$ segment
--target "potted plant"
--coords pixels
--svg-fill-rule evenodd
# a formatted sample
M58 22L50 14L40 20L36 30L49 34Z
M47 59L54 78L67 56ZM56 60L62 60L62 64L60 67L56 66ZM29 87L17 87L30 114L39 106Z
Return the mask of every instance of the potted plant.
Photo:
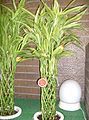
M21 113L21 109L19 107L15 106L14 99L14 79L16 68L17 63L22 60L25 56L23 52L26 45L29 41L27 40L28 36L29 35L23 34L23 29L25 29L24 25L22 23L26 24L25 23L26 21L25 19L27 15L27 14L22 11L22 9L24 6L25 0L20 0L20 1L17 7L15 3L15 0L13 0L13 3L14 7L15 8L11 9L7 7L2 4L0 4L0 69L1 73L0 90L0 120L7 119L12 119L19 116ZM20 55L24 57L23 58L19 57Z
M73 31L71 30L80 28L80 23L79 21L84 13L85 13L86 6L81 6L70 8L68 8L69 6L72 2L64 9L59 8L59 5L57 1L55 0L54 0L54 4L52 8L49 8L42 0L43 7L39 7L38 12L37 10L36 15L30 14L33 18L34 24L33 23L33 28L30 28L28 25L29 31L29 35L32 41L35 43L36 47L37 48L28 48L28 51L32 52L33 56L38 58L40 61L40 69L41 77L40 81L41 81L41 86L40 84L41 88L43 84L45 80L45 82L47 86L44 85L45 87L41 89L41 108L42 114L41 119L44 120L51 120L55 119L56 111L56 106L55 108L56 102L56 90L57 72L57 63L60 58L63 57L71 55L73 53L70 51L65 49L67 45L71 43L74 44L75 44L80 47L80 42L77 36L73 32ZM75 14L71 15L72 13L77 13ZM42 83L41 79L42 81L43 79L43 83ZM37 117L36 119L38 119Z
M56 114L58 114L58 112L56 112L56 95L57 77L57 66L58 60L63 57L69 56L73 54L73 52L67 49L66 46L70 44L74 44L78 46L78 47L82 46L79 44L81 43L78 37L73 31L75 29L81 28L80 27L81 25L80 20L85 12L86 10L86 6L84 5L80 6L70 7L70 6L73 2L72 0L63 10L60 6L57 1L58 0L54 0L54 3L52 7L51 8L45 3L41 0L41 4L36 13L36 15L33 15L33 14L29 12L32 18L33 18L33 26L31 27L27 25L28 31L25 32L28 34L29 34L31 40L35 43L36 47L34 48L27 48L28 52L25 53L28 54L29 52L30 51L34 57L38 58L40 62L40 74L41 78L38 81L39 86L41 86L41 110L40 114L39 112L35 113L39 116L34 115L34 120L58 120ZM63 120L64 118L62 114L62 118L59 113L60 120ZM26 12L28 12L29 11L23 10Z

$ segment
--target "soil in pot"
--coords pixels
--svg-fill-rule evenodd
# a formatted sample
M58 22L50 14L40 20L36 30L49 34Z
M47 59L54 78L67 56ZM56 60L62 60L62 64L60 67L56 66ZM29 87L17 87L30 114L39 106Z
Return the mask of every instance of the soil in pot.
M15 113L19 112L14 110L12 113L13 114L4 113L6 114L2 116L7 116L17 114Z
M54 120L60 120L61 117L57 115L56 115ZM37 118L40 120L42 120L42 115L39 115Z
M11 119L11 120L19 116L20 116L21 112L22 112L21 107L20 109L17 105L16 107L15 105L14 110L12 113L12 115L8 115L8 114L4 116L5 115L0 115L0 120L7 120Z

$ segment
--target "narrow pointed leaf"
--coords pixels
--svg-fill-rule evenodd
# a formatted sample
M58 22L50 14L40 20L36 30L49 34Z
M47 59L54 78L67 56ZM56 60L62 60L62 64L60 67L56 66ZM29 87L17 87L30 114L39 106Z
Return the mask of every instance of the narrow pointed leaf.
M59 5L57 0L54 0L54 2L53 11L57 14L59 11Z
M76 21L79 21L85 13L87 11L85 10L81 12L76 15L75 15L67 20L66 24Z
M39 7L36 13L35 18L35 23L37 23L39 18L38 19L40 11L40 7Z
M65 12L62 14L69 14L78 12L79 13L82 9L86 8L86 5L81 5L83 6L72 7L74 8L70 8L67 10L62 11Z
M47 6L46 3L45 4L43 0L41 0L41 1L45 8L51 18L53 18L53 13L51 9L49 9L51 8Z
M35 16L35 15L31 13L31 12L23 8L21 8L22 10L23 11L34 18Z
M25 0L20 0L19 5L18 3L18 8L20 8L24 7L25 4Z
M54 50L52 55L55 56L63 52L63 48L64 50L63 46L60 46L58 47Z
M74 52L70 50L67 50L63 51L58 57L57 55L57 59L60 59L64 57L69 57L74 55Z

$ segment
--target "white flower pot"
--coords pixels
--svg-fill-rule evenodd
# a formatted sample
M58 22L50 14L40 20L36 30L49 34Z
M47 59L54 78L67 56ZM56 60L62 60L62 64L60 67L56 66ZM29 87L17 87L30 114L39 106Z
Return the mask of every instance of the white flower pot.
M37 117L43 113L41 112L36 112L33 117L34 120L39 120ZM56 110L56 114L60 116L61 117L60 120L64 120L64 115L61 113L57 111Z
M59 103L59 108L60 108L67 111L75 111L81 109L80 103L79 102L75 103L68 103L61 101Z
M16 112L15 114L6 116L1 116L0 114L0 120L8 120L13 119L19 116L20 116L22 111L20 107L15 106L14 109Z

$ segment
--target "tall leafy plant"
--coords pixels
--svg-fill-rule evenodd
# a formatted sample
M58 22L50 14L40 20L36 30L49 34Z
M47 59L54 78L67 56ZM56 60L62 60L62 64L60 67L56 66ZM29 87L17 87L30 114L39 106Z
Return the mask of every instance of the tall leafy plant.
M9 115L14 114L14 77L17 63L23 58L18 57L21 55L22 55L24 59L25 56L22 51L24 51L25 46L29 43L28 39L28 35L24 34L24 31L23 31L25 28L23 24L25 24L27 16L27 14L22 11L22 9L24 6L25 0L20 0L20 1L17 7L14 0L13 1L13 9L11 9L1 4L0 5L0 63L1 77L0 94L0 115Z
M40 61L40 72L41 78L43 78L47 80L48 84L45 88L41 88L41 106L42 116L42 120L53 120L55 119L56 109L56 95L57 77L57 65L58 61L60 58L72 55L73 52L69 50L65 49L67 45L72 44L74 44L80 47L80 43L81 43L77 35L75 34L74 34L73 30L76 29L80 28L81 25L80 20L85 12L86 11L86 7L85 5L81 6L69 7L73 2L73 1L68 4L66 8L62 9L60 5L58 4L57 0L54 0L54 3L51 8L45 3L41 0L41 5L38 9L35 16L29 12L32 17L33 19L33 27L31 27L27 25L28 31L26 31L29 35L31 40L35 43L36 47L37 48L29 48L29 47L26 49L28 52L26 52L28 56L30 51L34 57L37 57ZM27 12L29 11L24 10L23 11Z

